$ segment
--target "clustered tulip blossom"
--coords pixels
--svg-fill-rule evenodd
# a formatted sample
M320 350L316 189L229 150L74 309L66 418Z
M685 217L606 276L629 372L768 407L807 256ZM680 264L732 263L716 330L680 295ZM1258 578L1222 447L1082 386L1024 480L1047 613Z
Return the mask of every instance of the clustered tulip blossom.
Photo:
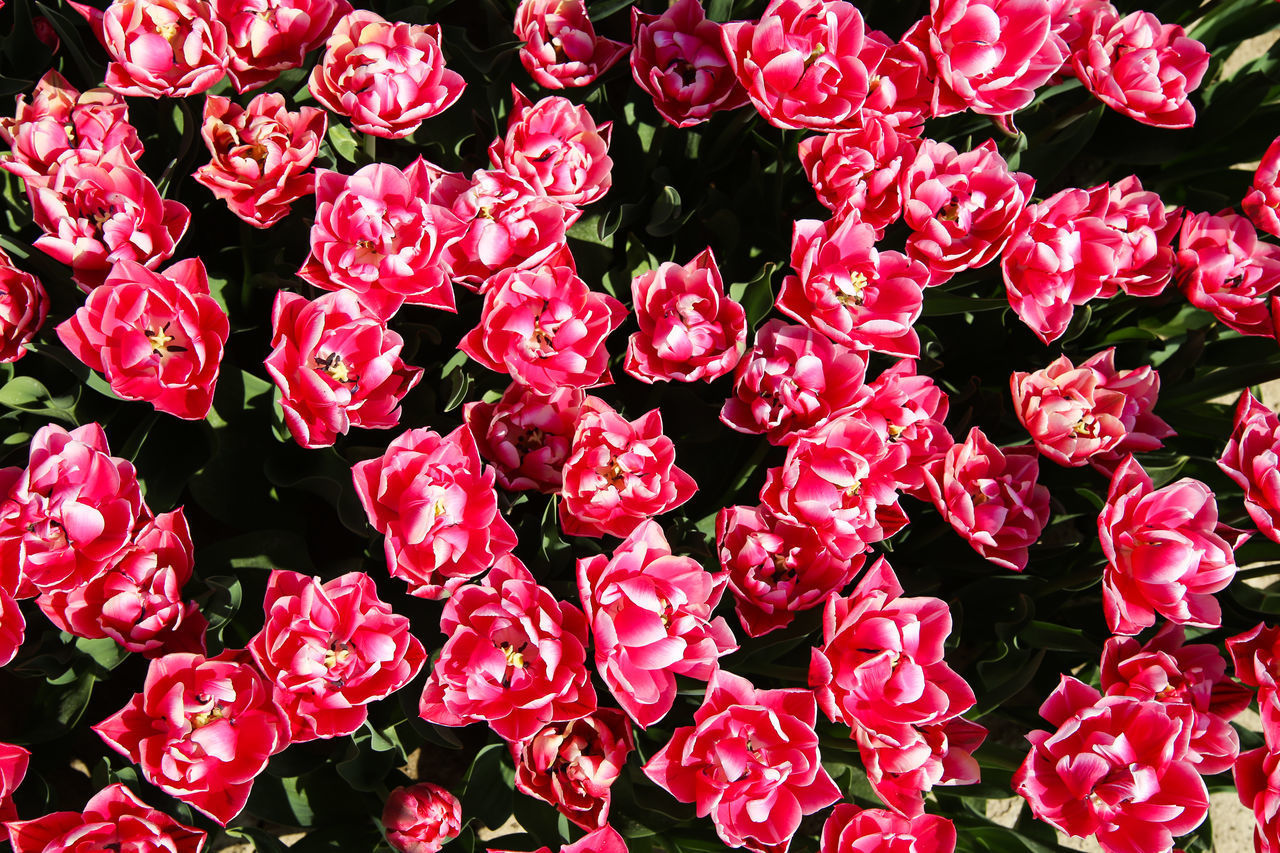
M92 729L149 783L226 827L248 804L254 780L291 744L349 737L379 718L369 709L424 674L420 719L436 727L486 723L510 757L514 786L578 827L559 853L627 853L627 840L609 824L615 793L635 750L648 755L641 773L705 819L728 847L785 853L805 819L842 799L822 763L817 717L847 728L871 788L888 809L838 804L821 827L821 853L953 853L964 831L925 813L934 786L976 784L986 728L964 718L980 697L947 657L959 624L946 600L908 593L881 552L909 525L919 499L988 562L1020 573L1050 520L1038 457L1111 478L1097 521L1104 643L1095 687L1063 675L1012 785L1033 815L1064 834L1095 837L1105 853L1172 853L1174 838L1198 828L1209 809L1204 776L1232 769L1261 853L1280 853L1280 630L1265 623L1228 640L1235 679L1216 645L1188 642L1183 627L1218 629L1237 550L1252 535L1221 522L1211 485L1188 477L1159 488L1135 455L1160 449L1174 428L1154 412L1162 381L1154 366L1119 369L1114 346L1075 355L1091 301L1133 297L1164 305L1172 282L1217 335L1276 338L1280 321L1280 138L1263 155L1239 212L1184 212L1143 187L1137 175L1040 197L1014 121L1047 87L1071 80L1125 119L1165 130L1192 127L1209 51L1181 27L1103 0L938 0L898 38L870 28L854 2L770 0L755 19L719 23L699 0L673 0L660 15L632 8L630 44L598 36L584 0L519 0L511 25L522 68L542 91L597 85L628 53L631 79L663 120L677 129L747 106L781 132L774 177L797 162L828 219L791 219L789 272L728 290L711 244L681 265L639 239L632 195L617 222L582 209L626 192L618 168L638 168L607 115L613 90L630 85L624 70L584 96L532 98L513 85L506 114L469 107L456 121L498 135L447 147L426 123L460 102L468 81L444 60L476 46L445 44L446 27L386 19L347 0L112 0L105 10L72 3L110 56L101 87L82 92L51 70L0 120L0 169L21 180L39 235L32 244L68 270L84 299L41 339L51 294L26 267L47 260L0 252L0 363L58 341L124 401L195 423L222 442L225 409L212 410L234 316L247 316L259 280L213 288L203 259L178 253L193 218L177 191L184 147L158 182L125 99L205 97L199 128L211 159L189 175L247 226L269 229L315 198L306 255L284 262L313 292L275 291L262 366L275 384L275 411L301 453L359 460L349 469L389 573L410 595L442 602L436 650L362 571L271 571L258 629L222 634L183 589L201 568L184 508L147 505L156 483L110 450L104 428L79 420L34 431L25 467L0 468L0 667L17 658L36 609L77 641L110 641L149 660L138 693ZM31 758L25 747L0 743L0 816L16 853L199 853L206 837L116 784L105 786L79 811L19 820L13 797ZM1013 370L1002 389L956 388L921 317L966 302L970 275L998 259L1011 311L1043 342L1073 347L1040 370ZM634 380L721 388L713 405L727 427L774 456L758 483L758 504L727 505L676 462L684 412L638 411L613 396ZM1219 465L1264 536L1280 542L1280 421L1246 389ZM437 853L475 818L446 787L423 779L382 792L385 842L400 853ZM450 369L494 381L451 420L410 423L380 454L344 439L353 430L401 427L402 405L443 351ZM733 668L822 625L803 688L759 689ZM931 136L933 119L969 112L1021 147L981 136L966 151ZM237 102L205 93L226 83L241 96L292 70L321 110L271 90ZM522 562L521 503L543 507L543 563ZM1264 746L1242 753L1233 721L1258 693ZM420 308L465 314L456 359ZM683 224L707 236L725 259L734 240L691 206ZM612 234L624 262L608 269L578 249ZM750 109L688 156L720 157ZM424 145L477 169L467 175L424 160ZM1032 444L997 444L1016 417ZM346 126L364 136L362 153L348 156ZM744 645L723 613L731 594ZM688 518L655 519L699 498Z

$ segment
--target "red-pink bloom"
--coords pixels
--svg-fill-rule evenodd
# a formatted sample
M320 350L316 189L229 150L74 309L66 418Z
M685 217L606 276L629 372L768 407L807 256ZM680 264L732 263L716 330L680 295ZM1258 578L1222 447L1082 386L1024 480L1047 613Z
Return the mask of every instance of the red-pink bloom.
M566 204L580 206L596 201L611 187L613 160L607 155L613 122L597 125L586 108L558 96L543 98L534 105L513 85L513 107L509 115L506 137L495 139L489 148L489 155L496 168L522 178L542 194Z
M263 364L281 392L280 400L286 425L299 445L310 448L331 446L338 435L347 433L351 427L389 429L399 425L401 400L421 379L422 369L406 365L400 355L404 340L349 290L323 294L313 301L286 291L279 291L272 312L272 344L274 348Z
M1057 731L1036 730L1028 735L1032 750L1013 777L1014 790L1028 801L1034 815L1062 832L1075 837L1094 835L1105 853L1170 853L1174 839L1200 826L1208 811L1208 795L1203 781L1186 752L1194 726L1194 713L1188 705L1146 701L1128 696L1100 696L1097 690L1065 675L1039 711Z
M549 803L568 819L588 831L604 827L609 815L612 785L621 773L634 744L630 723L620 710L601 707L589 715L573 720L549 724L529 739L510 745L516 770L515 785L521 792Z
M351 572L326 582L294 572L277 570L271 573L263 603L265 626L248 644L255 661L275 689L276 701L289 717L293 742L341 736L355 732L367 718L367 705L400 689L417 675L427 658L422 644L410 632L408 618L394 613L389 605L379 599L373 580L363 572Z
M1186 37L1182 26L1163 24L1150 12L1136 11L1124 17L1109 9L1094 15L1085 41L1071 57L1076 75L1097 98L1110 107L1144 124L1165 128L1188 128L1195 123L1195 110L1187 96L1199 86L1209 64L1210 56L1202 42Z
M1117 16L1116 8L1107 0L1050 0L1050 10L1052 25L1055 32L1059 34L1067 45L1069 54L1073 54L1084 47L1095 17L1105 12ZM1051 83L1063 82L1064 75L1054 75Z
M1221 623L1221 608L1212 594L1225 588L1236 574L1234 550L1251 535L1220 524L1213 492L1202 482L1187 477L1157 490L1141 465L1129 455L1113 474L1106 503L1098 519L1099 536L1108 564L1103 573L1103 608L1112 634L1134 634L1155 623L1157 613L1175 624L1217 628Z
M59 628L77 636L91 639L112 638L127 650L153 658L171 652L204 652L207 622L194 601L182 600L182 588L192 577L193 547L187 522L180 508L146 521L106 572L73 589L45 591L37 601L43 613Z
M197 654L175 653L151 660L142 692L134 695L125 708L92 728L113 748L139 766L147 781L210 816L223 827L243 809L255 777L264 769L271 755L289 745L289 727L283 712L274 704L270 685L257 670L247 652L229 650L209 659Z
M265 93L255 97L245 109L224 97L211 95L206 98L201 134L213 160L193 173L194 178L227 204L232 213L257 228L269 228L290 212L291 203L315 191L315 176L309 170L325 135L327 116L322 110L303 106L297 113L286 110L284 97L278 93Z
M727 575L710 575L692 558L673 555L659 524L645 520L615 549L611 559L602 554L577 561L578 590L591 627L595 648L596 668L623 709L644 729L663 719L676 699L676 674L707 680L716 669L716 659L738 649L724 617L710 617L723 593Z
M559 847L559 853L628 853L628 848L624 839L616 830L608 825L587 834L576 842ZM487 853L512 853L512 851L501 851L486 847ZM549 847L543 847L533 853L552 853Z
M511 491L534 489L549 494L559 492L563 484L562 470L568 457L580 409L587 395L581 389L560 388L547 397L518 382L512 382L496 403L474 402L464 405L464 419L475 437L482 456L494 466L498 484Z
M1046 344L1061 337L1066 331L1076 307L1104 294L1105 286L1117 270L1117 259L1124 244L1120 234L1108 226L1104 219L1108 203L1107 194L1067 188L1042 202L1028 205L1002 253L1001 268L1010 304L1023 322Z
M964 442L954 445L930 471L927 482L933 502L952 526L984 559L1017 572L1025 569L1029 556L1028 549L1039 537L1049 518L1049 490L1038 482L1038 458L1034 446L1021 446L1002 449L991 443L979 428L973 427Z
M217 15L227 28L229 59L228 73L237 92L242 93L258 88L273 80L283 71L304 66L306 54L324 43L341 17L352 11L348 0L218 0L211 0Z
M114 0L102 14L88 6L72 5L89 21L96 35L113 58L106 71L105 86L121 95L156 98L165 97L184 97L203 92L217 84L226 75L229 58L225 25L210 4L201 0Z
M1239 635L1227 639L1226 644L1232 659L1235 674L1245 685L1258 688L1258 703L1261 714L1264 739L1269 750L1280 752L1280 687L1276 684L1280 675L1280 628L1260 623L1253 628Z
M1030 105L1037 89L1046 83L1068 59L1067 45L1051 27L1050 0L930 0L929 52L937 70L937 86L933 107L934 116L945 116L968 109L980 114L1004 116Z
M911 818L880 809L861 809L849 803L838 804L823 825L820 853L933 853L954 853L957 836L955 826L951 821L939 816L924 814Z
M772 444L790 444L798 436L861 405L869 395L864 383L866 363L860 354L807 327L774 319L766 322L758 329L755 342L738 363L734 375L734 396L727 400L721 411L720 421L742 433L765 433Z
M500 559L482 582L459 587L444 607L440 627L448 638L421 695L420 712L422 718L439 725L460 726L483 720L502 738L512 743L532 737L548 723L576 719L597 710L596 696L585 661L588 625L582 611L570 603L558 601L546 588L537 584L525 565L509 554Z
M873 56L883 49L883 55L871 80L870 90L862 109L864 123L876 116L913 135L919 136L921 127L931 113L937 73L929 53L928 17L918 20L896 43L878 30L867 33L869 55Z
M675 466L675 444L663 433L660 409L654 409L634 421L629 421L601 400L588 396L581 409L569 456L563 470L563 486L560 494L559 517L562 530L568 535L626 537L646 520L680 506L691 498L697 490L697 483L683 470Z
M1254 398L1246 388L1237 403L1232 434L1218 461L1218 467L1244 490L1245 509L1260 531L1270 539L1280 542L1280 418L1269 408Z
M857 727L853 732L869 781L880 798L900 815L919 815L923 810L923 794L936 786L971 785L981 782L981 769L973 754L984 742L988 731L982 726L959 717L954 717L945 723L912 727L918 739L914 748L904 749L894 742L882 739L869 729Z
M875 229L877 239L882 237L886 228L902 215L900 172L914 160L920 143L916 135L897 127L880 115L867 115L859 128L846 132L813 135L800 141L798 149L801 164L821 203L838 215L855 210L858 218Z
M0 168L29 181L39 181L51 175L59 158L69 149L103 152L121 148L127 160L136 160L144 151L135 128L129 124L127 104L121 96L102 87L80 93L57 70L49 70L36 85L29 104L23 95L19 95L14 119L0 118L0 137L12 147L12 154L0 157Z
M0 529L0 667L5 666L14 659L25 638L26 621L17 601L18 595L25 592L29 595L31 591L23 589L23 575L18 560L13 558L18 548L18 541L14 538L7 515L8 508L4 503L0 503ZM4 821L8 794L11 789L5 787L5 760L12 756L6 756L4 749L7 745L0 742L0 821ZM8 495L12 487L23 475L23 470L16 467L0 469L0 495Z
M154 183L117 149L104 154L75 150L62 158L48 183L26 187L35 223L45 232L33 244L58 261L72 266L74 279L86 291L102 283L115 264L130 260L152 269L172 256L190 221L190 211L178 201L162 199Z
M545 395L564 387L583 388L612 383L608 370L607 336L621 324L627 313L624 305L609 295L591 290L571 267L556 265L527 270L507 269L490 279L485 288L485 299L479 324L460 341L459 349L488 369L510 374L513 379Z
M1264 746L1241 754L1234 765L1233 776L1240 802L1252 810L1255 822L1254 833L1254 853L1277 853L1280 849L1280 753Z
M10 820L6 825L14 853L93 853L110 850L127 850L131 853L199 853L206 838L206 832L179 823L160 810L149 807L123 784L115 783L98 792L87 802L83 813L68 811L56 812L31 820Z
M1128 370L1114 369L1114 346L1092 356L1077 369L1066 356L1061 356L1044 369L1032 373L1014 372L1010 378L1014 411L1027 429L1040 453L1062 466L1080 466L1088 463L1108 474L1126 453L1154 450L1162 446L1162 439L1174 435L1172 428L1152 412L1159 391L1159 373L1149 366Z
M783 466L769 469L759 497L763 506L786 523L810 527L826 539L828 548L839 558L850 559L866 550L866 546L892 536L908 523L899 502L897 473L907 458L907 448L889 441L869 423L855 416L838 417L791 443Z
M855 129L861 122L861 108L871 88L871 79L888 46L868 36L861 13L853 4L834 0L771 0L758 22L737 21L722 25L722 39L726 54L738 80L761 115L776 127L827 131Z
M60 339L74 355L92 369L104 374L113 391L123 399L147 401L158 410L189 420L202 419L208 414L229 329L229 317L210 293L205 267L198 258L181 260L159 274L131 261L121 261L88 297L84 306L56 328Z
M454 280L474 290L487 289L486 279L506 269L530 269L543 265L573 265L566 244L566 229L581 216L579 210L543 195L522 178L494 170L477 170L469 183L458 174L446 175L449 184L445 202L463 223L463 235L446 251L446 263Z
M1202 214L1189 215L1182 221L1177 257L1176 282L1192 305L1212 313L1222 323L1244 335L1274 337L1276 332L1267 297L1280 286L1280 246L1260 240L1254 227L1246 217L1226 211L1218 215Z
M131 540L136 527L152 517L143 500L135 469L128 461L110 456L106 437L100 425L91 423L70 431L52 423L41 428L31 440L29 463L7 490L7 498L0 507L0 562L12 560L20 568L24 587L18 594L25 597L41 592L74 590L106 572Z
M384 545L389 573L410 583L410 594L426 598L443 598L493 565L498 558L510 552L517 542L516 534L499 513L492 469L481 465L476 441L465 425L443 437L426 427L407 431L391 442L383 456L355 464L352 471L356 492L373 527L386 536Z
M327 290L349 289L359 295L364 303L386 319L404 303L456 311L445 250L462 236L463 225L449 209L441 187L445 178L438 168L419 157L403 171L387 163L371 163L349 176L321 169L315 174L316 216L310 235L311 252L298 273L304 280Z
M1252 701L1251 691L1226 675L1226 663L1214 644L1186 644L1183 628L1166 622L1157 634L1142 646L1133 637L1113 637L1105 643L1101 663L1101 689L1105 695L1125 695L1148 701L1185 704L1193 709L1193 728L1186 756L1203 776L1225 771L1231 767L1239 751L1239 738L1229 721L1241 713Z
M940 284L959 271L981 267L995 258L1013 235L1018 221L1034 187L1034 177L1010 170L991 139L971 151L960 153L949 145L925 139L915 160L903 174L904 219L913 231L906 243L907 254L929 266L932 284Z
M30 753L25 748L7 743L0 742L0 820L8 825L17 822L17 813L11 799L12 795L25 776L28 766Z
M975 704L974 690L944 661L944 643L952 628L950 609L942 600L931 597L906 597L890 565L881 558L874 564L848 597L831 596L824 607L822 648L813 649L808 677L822 711L834 722L849 725L864 757L889 748L897 752L896 763L923 764L936 753L924 730L946 725ZM910 817L923 813L922 791L927 791L935 780L926 780L920 788L908 789L898 780L879 773L874 781L876 790L890 807Z
M629 338L625 369L628 373L645 382L714 380L736 367L745 347L746 323L744 308L725 294L722 278L711 249L707 247L683 267L668 261L631 279L632 300L640 330Z
M371 10L357 10L342 16L327 39L325 54L309 78L309 89L318 102L333 112L349 117L355 129L378 137L400 139L414 132L425 120L445 110L458 99L466 85L460 74L446 68L440 46L440 30L438 24L420 25L387 21Z
M924 288L931 277L925 265L896 251L877 252L875 228L859 219L856 213L822 222L811 220L795 221L790 262L796 273L785 278L777 299L777 308L838 343L859 351L871 350L911 359L919 355L919 339L912 326L922 313Z
M435 853L460 833L462 825L462 806L458 798L446 789L428 782L421 782L414 785L398 787L391 792L384 806L381 819L386 830L388 843L399 853Z
M945 393L927 376L917 375L915 360L903 359L886 369L869 384L870 398L858 409L856 416L872 425L887 441L905 447L907 456L897 472L898 488L922 500L929 501L926 470L955 443L943 423L948 413L949 401Z
M38 278L16 267L7 253L0 249L0 363L16 361L26 353L25 344L31 341L43 325L48 314L49 300L47 292Z
M1280 237L1280 136L1278 136L1267 149L1255 172L1251 188L1246 192L1241 205L1247 215L1257 228L1274 236Z
M650 15L632 6L632 48L630 62L633 78L653 99L656 110L671 124L684 129L706 121L713 112L737 108L747 103L747 95L738 83L722 47L721 24L707 19L700 0L676 0L662 15Z
M1156 193L1144 190L1138 178L1131 175L1114 184L1104 184L1090 189L1090 193L1106 192L1108 198L1106 212L1103 217L1107 226L1123 239L1115 261L1115 269L1104 284L1103 297L1113 296L1117 287L1132 296L1155 296L1162 292L1174 274L1174 252L1172 244L1182 222L1181 208L1166 210L1164 203Z
M524 43L519 52L522 65L539 85L549 89L586 86L620 60L629 49L629 45L597 36L583 0L520 0L514 20L514 35Z
M763 507L732 506L719 511L716 523L716 539L720 564L728 576L728 586L735 599L735 610L748 636L757 637L789 625L796 613L816 607L851 581L865 564L863 553L842 559L829 550L825 539L811 527L795 525L779 520Z
M820 762L817 736L814 731L817 708L812 692L799 689L757 690L746 679L718 668L709 682L702 706L694 713L694 725L678 727L670 740L643 768L647 776L681 802L695 803L698 816L711 815L718 835L729 847L746 847L758 853L785 853L803 817L840 799L840 792Z

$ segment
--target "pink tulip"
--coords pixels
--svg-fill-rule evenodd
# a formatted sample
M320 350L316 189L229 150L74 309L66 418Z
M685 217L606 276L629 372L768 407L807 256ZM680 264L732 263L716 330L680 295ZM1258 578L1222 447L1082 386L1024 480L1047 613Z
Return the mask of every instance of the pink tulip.
M99 791L86 803L83 813L70 811L55 812L32 820L10 820L6 826L14 853L94 853L105 850L127 850L131 853L199 853L206 839L206 832L179 823L160 810L149 807L123 784L114 783Z
M286 70L303 67L307 53L325 43L341 17L352 11L348 0L211 0L218 17L227 27L229 59L228 73L237 92L244 93L265 85Z
M477 442L481 455L494 466L498 485L510 491L535 489L547 494L559 492L563 484L562 470L568 458L580 411L586 395L581 389L561 387L547 397L514 380L495 404L480 401L464 404L464 417Z
M569 535L598 537L604 535L627 537L648 519L684 504L697 492L697 484L686 472L675 466L675 444L663 433L660 410L655 409L633 421L629 421L601 400L588 396L581 409L569 456L563 470L563 486L560 494L559 515L562 530Z
M609 815L612 786L622 772L634 744L630 723L621 710L602 708L575 720L551 723L526 740L510 745L516 769L515 784L521 792L549 803L568 819L588 831L604 827Z
M223 97L211 95L206 98L201 133L213 159L194 173L193 177L226 203L233 214L257 228L269 228L289 213L293 202L315 191L315 175L309 168L319 152L327 124L327 114L315 108L303 107L297 112L286 111L284 97L277 93L265 93L254 98L245 109Z
M422 643L410 633L409 618L397 614L379 598L373 580L362 572L352 572L323 583L295 572L276 570L271 573L263 603L265 625L248 644L255 662L274 688L276 701L289 718L293 742L353 734L367 719L367 705L396 691L415 678L427 659Z
M610 188L613 162L608 155L612 121L597 125L587 110L562 97L547 97L533 104L513 85L513 106L507 120L507 133L493 142L489 149L490 157L496 168L523 179L542 194L568 205L582 206L599 200Z
M587 620L575 605L558 601L546 588L537 584L526 567L511 555L502 557L482 582L459 587L445 605L440 626L448 638L425 686L419 707L422 718L437 725L460 726L483 720L508 743L531 738L549 723L573 720L597 710L596 696L586 664Z
M973 427L964 442L953 445L929 472L927 483L934 504L955 529L981 556L997 565L1017 571L1024 571L1029 557L1028 549L1039 537L1049 518L1049 491L1038 483L1038 463L1035 448L1028 446L1001 449L989 441L979 428Z
M464 425L443 437L426 427L407 431L392 441L383 456L354 464L352 471L355 490L373 527L385 535L384 546L389 573L408 582L410 595L439 600L451 594L468 580L479 575L514 548L518 538L499 512L492 469L482 466L473 435Z
M694 803L700 817L710 814L721 841L732 847L745 847L757 853L784 853L804 817L840 799L840 792L821 763L815 730L816 706L812 693L801 689L757 690L746 679L718 668L709 682L703 704L694 715L694 725L676 728L670 741L643 766L647 776L681 802Z
M1155 623L1157 613L1179 625L1218 627L1221 623L1221 608L1212 594L1226 588L1236 573L1234 550L1250 536L1219 523L1214 493L1201 481L1185 478L1157 490L1140 464L1131 455L1115 470L1104 508L1098 518L1099 536L1108 564L1103 573L1103 606L1112 633L1132 635Z
M628 373L644 382L713 380L729 372L737 365L744 349L747 331L744 308L726 295L722 278L711 249L707 248L682 267L669 261L632 279L632 301L640 328L629 340L625 368Z
M391 792L384 807L381 819L387 833L387 840L398 853L435 853L460 833L462 826L462 806L457 797L447 790L429 782L421 782L414 785L398 787Z
M400 356L404 340L350 291L327 292L313 301L286 291L279 291L272 312L272 344L274 348L263 364L279 390L285 424L301 447L327 447L352 428L389 429L399 425L401 400L421 379L422 369L406 365Z
M513 23L516 38L524 42L519 53L522 65L539 85L549 89L586 86L619 61L628 51L629 45L597 36L583 0L520 0Z
M1270 539L1280 542L1280 418L1269 408L1254 398L1246 388L1237 403L1232 434L1218 461L1219 468L1244 490L1245 508L1260 531Z
M625 319L626 307L609 295L594 291L568 266L545 266L530 270L507 269L491 278L485 287L485 299L479 324L460 341L459 349L488 369L510 374L513 379L544 395L563 387L584 388L609 384L607 338Z
M684 129L706 121L717 111L735 109L747 104L747 95L738 83L722 46L722 25L706 18L701 0L676 0L662 15L647 14L632 6L632 49L630 61L633 78L653 99L655 109L671 124Z
M724 617L710 617L724 591L727 576L709 574L692 558L673 555L660 526L651 520L640 523L615 550L611 559L602 554L577 561L578 589L591 629L596 651L596 667L621 707L643 729L661 720L670 711L676 696L676 674L707 680L716 669L717 659L738 649Z
M189 420L203 419L211 409L213 395L230 326L226 313L210 293L206 270L198 258L179 261L159 274L128 260L115 265L103 283L91 292L84 306L57 328L59 338L78 359L105 376L115 393L124 399L146 401L159 410Z
M331 111L350 118L355 129L374 136L393 139L403 138L414 132L423 121L449 108L460 96L466 84L460 74L446 68L440 46L440 30L437 24L423 26L388 21L369 10L356 10L341 17L327 39L324 56L309 77L309 89L318 102Z
M143 778L224 826L244 808L256 776L264 770L271 755L289 745L289 725L282 711L273 703L270 685L257 670L247 652L229 650L209 659L197 654L172 653L151 661L143 688L123 709L92 728L109 746L141 767Z
M1208 812L1208 792L1186 751L1194 726L1192 709L1186 705L1151 702L1124 695L1104 696L1078 680L1063 675L1060 685L1041 706L1040 713L1057 731L1036 730L1027 736L1032 748L1013 778L1014 790L1027 800L1034 816L1073 837L1095 836L1104 853L1171 853L1174 839L1200 826Z

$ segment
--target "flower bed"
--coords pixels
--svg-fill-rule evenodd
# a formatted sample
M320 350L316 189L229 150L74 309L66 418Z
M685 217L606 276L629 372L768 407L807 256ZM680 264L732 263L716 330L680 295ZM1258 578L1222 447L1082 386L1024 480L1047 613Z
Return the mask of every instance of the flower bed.
M353 10L346 0L115 0L105 7L12 0L0 12L0 88L18 99L0 123L6 228L0 239L0 681L14 697L0 717L0 814L15 852L86 850L455 851L1046 853L1073 835L1112 853L1210 852L1209 793L1234 790L1256 819L1256 850L1280 850L1279 426L1273 380L1280 379L1280 46L1232 60L1243 41L1280 28L1280 2L1170 0L1146 10L1097 0L775 0L378 2ZM987 818L988 800L1023 798L1014 823Z

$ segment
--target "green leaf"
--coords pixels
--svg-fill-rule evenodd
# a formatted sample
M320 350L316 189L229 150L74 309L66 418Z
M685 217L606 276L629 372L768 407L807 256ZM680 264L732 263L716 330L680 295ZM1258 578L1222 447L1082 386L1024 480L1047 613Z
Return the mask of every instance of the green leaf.
M768 262L761 268L756 277L747 282L732 284L729 289L729 297L743 306L749 327L754 330L763 322L774 306L774 293L771 282L771 277L778 265L774 262Z
M675 233L683 223L681 216L683 209L680 193L673 186L664 186L651 207L649 223L645 227L646 232L655 237L663 237Z
M495 829L503 825L513 812L514 770L507 767L504 759L508 758L508 748L502 744L490 744L480 750L470 768L461 800L464 814L473 816L490 829Z
M328 127L328 139L335 153L344 160L355 163L359 145L350 131L344 125L334 122Z
M75 398L68 396L56 397L39 381L31 377L17 376L0 388L0 404L9 408L27 412L47 415L74 424L76 420L72 408Z
M130 653L111 638L92 639L78 638L74 641L76 648L88 656L100 667L105 671L113 670L126 660Z
M205 584L211 588L211 595L201 609L209 624L209 631L216 633L228 624L239 610L243 600L243 591L239 579L229 576L213 576L205 579Z
M289 849L272 834L262 829L254 827L235 827L224 830L228 836L250 842L258 853L288 853Z

